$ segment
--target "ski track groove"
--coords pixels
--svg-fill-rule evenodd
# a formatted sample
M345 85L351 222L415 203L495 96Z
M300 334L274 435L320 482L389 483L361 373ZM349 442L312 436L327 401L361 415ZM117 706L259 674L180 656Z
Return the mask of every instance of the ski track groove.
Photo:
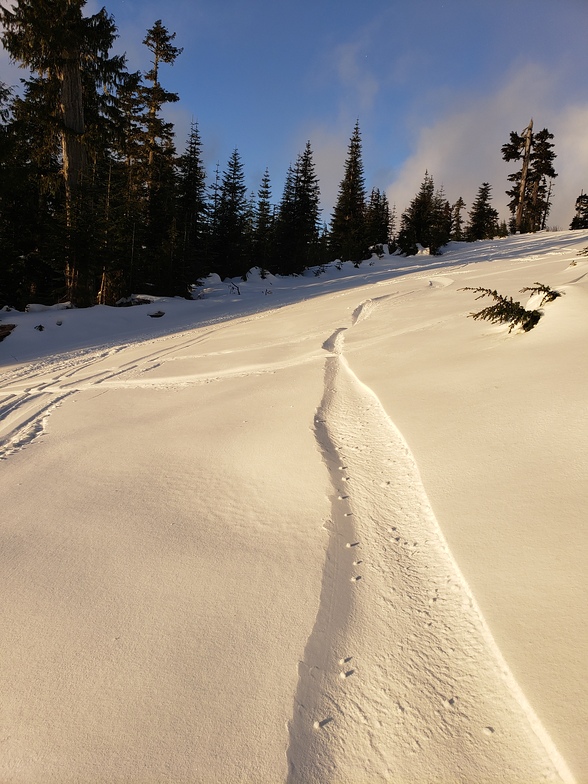
M198 346L211 335L227 328L223 323L203 331L183 333L189 337L166 335L153 339L106 348L77 350L53 360L38 361L24 368L19 367L0 376L3 397L0 401L0 458L5 458L27 445L44 432L47 420L56 405L71 394L101 386L104 390L133 388L152 389L182 388L191 385L206 384L234 378L241 378L253 375L272 374L282 369L323 359L314 347L307 356L290 361L245 365L211 373L192 373L182 376L167 376L160 378L146 378L145 374L177 359L195 361L206 357L234 353L229 350L193 355L182 353ZM126 350L135 355L133 359L99 370L97 366ZM285 343L313 342L318 335L311 335ZM273 311L243 318L245 322L259 320ZM247 347L251 351L265 347L265 342ZM173 338L173 346L168 344Z
M3 397L0 406L0 459L4 459L30 444L45 431L47 420L53 410L72 394L100 385L141 368L151 362L190 347L204 340L210 331L202 335L179 341L171 347L167 345L153 351L153 344L169 340L169 336L147 341L112 348L76 351L52 361L39 361L24 369L20 367L0 376L0 383L4 384ZM139 350L140 358L98 371L95 366L126 349ZM124 382L118 385L124 387Z
M331 518L325 526L329 535L318 614L301 662L287 749L288 784L320 784L365 781L400 782L574 782L571 773L510 672L445 541L428 500L410 449L373 392L357 378L344 356L346 327L340 327L323 343L326 357L323 399L315 415L315 435L332 483ZM374 312L374 300L366 300L352 312L351 329ZM338 677L342 670L354 670L350 676Z

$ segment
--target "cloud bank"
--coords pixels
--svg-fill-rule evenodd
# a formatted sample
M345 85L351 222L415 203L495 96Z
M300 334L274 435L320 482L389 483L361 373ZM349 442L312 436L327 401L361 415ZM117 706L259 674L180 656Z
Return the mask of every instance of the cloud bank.
M554 74L534 63L518 68L508 77L504 86L490 94L464 96L460 99L453 99L446 114L434 122L416 131L414 149L386 189L389 200L402 212L418 190L426 170L433 176L436 185L444 187L447 198L453 202L461 195L470 207L482 182L489 182L493 187L493 202L501 217L508 220L507 199L504 192L508 186L507 175L517 168L515 163L502 161L501 146L508 141L510 130L522 131L533 117L536 130L546 127L554 134L557 177L554 184L553 206L548 221L548 225L567 228L573 216L575 199L583 188L588 191L588 104L558 105L563 74Z

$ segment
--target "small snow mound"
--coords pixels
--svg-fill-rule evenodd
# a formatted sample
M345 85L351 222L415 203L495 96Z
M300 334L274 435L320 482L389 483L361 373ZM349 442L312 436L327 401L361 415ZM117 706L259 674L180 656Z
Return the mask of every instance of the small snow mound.
M39 313L51 311L57 311L61 310L72 309L72 305L71 302L66 302L64 303L59 303L52 305L46 305L31 303L33 304L28 304L25 308L25 312L34 313Z

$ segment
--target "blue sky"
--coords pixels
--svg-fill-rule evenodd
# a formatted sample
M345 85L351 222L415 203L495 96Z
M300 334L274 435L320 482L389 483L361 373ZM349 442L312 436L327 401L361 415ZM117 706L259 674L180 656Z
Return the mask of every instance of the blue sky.
M356 118L360 121L367 187L384 188L400 213L419 187L427 168L452 202L462 195L469 207L482 181L492 183L495 205L506 219L504 192L512 165L503 163L499 150L511 130L523 130L532 115L537 129L547 126L555 135L557 177L551 223L566 227L573 216L574 201L582 188L588 191L588 0L362 0L186 0L169 0L165 3L138 0L109 0L105 4L119 27L118 49L127 52L129 70L148 68L148 52L141 42L147 29L160 17L184 51L173 67L163 66L161 77L165 87L179 93L181 101L167 109L176 126L178 147L183 145L192 117L199 122L207 168L211 175L218 160L223 169L234 147L238 148L245 166L248 187L256 191L265 167L269 168L275 202L279 200L287 167L310 139L323 195L324 218L328 220L341 176L348 143ZM0 58L0 80L16 82L4 53ZM88 0L87 12L95 12L103 3Z

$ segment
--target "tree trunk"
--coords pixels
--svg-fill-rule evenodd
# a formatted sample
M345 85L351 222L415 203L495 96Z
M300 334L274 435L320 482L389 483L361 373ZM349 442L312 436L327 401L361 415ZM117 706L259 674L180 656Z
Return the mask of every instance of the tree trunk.
M63 56L63 67L60 74L61 88L61 108L63 125L61 135L66 204L66 216L68 235L68 249L66 265L66 280L67 296L74 304L85 305L92 304L92 295L88 273L88 264L79 251L79 216L82 209L82 188L87 165L84 137L85 128L82 84L79 57L77 52L65 52Z
M533 120L531 119L529 126L524 130L525 147L521 177L519 196L515 221L515 229L518 234L521 230L522 219L525 202L525 196L527 175L529 166L532 137Z

